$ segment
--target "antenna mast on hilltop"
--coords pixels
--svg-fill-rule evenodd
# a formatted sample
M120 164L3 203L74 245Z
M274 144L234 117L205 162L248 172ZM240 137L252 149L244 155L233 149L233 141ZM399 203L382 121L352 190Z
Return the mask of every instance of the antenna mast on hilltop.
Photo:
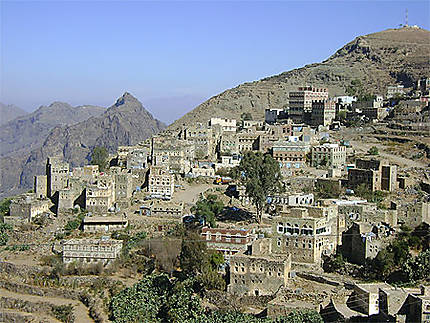
M408 27L408 10L406 7L405 18L405 27Z

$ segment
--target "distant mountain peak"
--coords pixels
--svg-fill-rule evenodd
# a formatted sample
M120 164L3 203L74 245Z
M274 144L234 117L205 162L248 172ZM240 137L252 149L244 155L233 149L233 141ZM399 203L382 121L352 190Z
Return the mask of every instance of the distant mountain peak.
M137 98L136 98L131 94L128 92L124 92L124 93L121 97L117 99L116 103L114 105L115 107L119 107L128 103L138 104L142 105Z

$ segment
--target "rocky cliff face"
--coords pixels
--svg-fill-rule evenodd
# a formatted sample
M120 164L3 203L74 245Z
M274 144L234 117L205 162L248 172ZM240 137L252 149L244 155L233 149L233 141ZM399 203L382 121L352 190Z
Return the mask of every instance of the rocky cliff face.
M30 150L41 146L46 137L53 128L57 126L70 125L86 120L91 117L101 115L105 110L105 108L94 106L83 106L73 107L67 103L59 102L55 102L48 106L42 106L32 113L22 116L8 122L0 127L0 156L4 156L18 152L22 153L29 152Z
M18 107L14 105L6 105L0 102L0 125L1 125L5 124L14 119L20 116L27 114L27 112Z
M2 164L0 175L1 184L0 195L10 195L32 187L34 174L44 174L46 158L50 156L60 156L74 167L87 164L89 160L92 149L97 146L103 146L114 152L119 145L133 145L164 129L165 125L156 119L144 108L140 102L129 93L126 93L101 115L97 117L92 117L82 122L69 126L57 126L50 132L44 141L42 146L23 156L9 156L0 160Z
M328 59L318 64L312 64L251 83L245 83L216 95L203 103L168 127L172 129L197 121L204 122L211 117L229 117L239 119L241 114L245 112L250 112L255 120L264 118L264 108L282 108L288 106L288 93L300 86L306 85L323 86L328 88L331 96L344 95L346 87L355 79L360 79L368 92L375 94L386 94L386 86L401 83L409 88L420 77L430 75L430 63L429 59L430 45L430 32L422 29L409 27L398 29L392 29L364 36L360 36L340 49Z

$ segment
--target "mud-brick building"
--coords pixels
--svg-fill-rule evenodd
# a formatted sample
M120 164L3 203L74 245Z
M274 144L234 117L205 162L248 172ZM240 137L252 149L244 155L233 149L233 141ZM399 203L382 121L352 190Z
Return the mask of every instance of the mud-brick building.
M273 295L282 287L286 286L288 280L290 275L291 265L291 256L286 254L272 254L270 239L261 239L253 242L248 252L244 253L239 253L231 257L230 264L230 284L228 287L228 292L235 295L253 295L257 296L266 295Z
M119 257L123 244L122 240L115 240L104 237L100 239L74 239L63 241L62 247L63 255L63 263L70 263L75 262L88 264L95 263L100 263L107 264Z

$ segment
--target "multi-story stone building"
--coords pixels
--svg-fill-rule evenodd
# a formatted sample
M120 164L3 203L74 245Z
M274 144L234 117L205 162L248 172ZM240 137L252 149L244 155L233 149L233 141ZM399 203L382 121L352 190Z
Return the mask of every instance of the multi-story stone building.
M87 184L85 192L86 195L85 202L86 209L91 212L98 213L105 213L114 205L115 199L115 185L114 176L106 174L102 174L104 175L99 175L95 181L89 184Z
M123 216L86 216L83 220L83 228L84 232L94 233L101 232L110 232L125 229L128 225L128 219Z
M117 169L113 170L114 168L115 167L111 167L111 171L114 178L115 201L123 200L128 199L132 197L133 189L133 180L132 173L126 170Z
M220 169L226 169L235 167L239 165L240 163L240 156L238 155L234 155L230 156L221 156L221 162L217 163L215 163L215 171L219 170Z
M149 212L147 212L148 217L149 216L162 217L180 217L183 215L184 207L184 202L176 203L161 201L152 201L149 206L148 208Z
M209 249L214 249L222 253L227 261L236 253L246 251L251 242L255 240L255 236L250 229L234 229L212 228L204 227L201 233L202 237L206 242Z
M215 169L211 167L192 167L191 170L191 176L195 178L200 177L215 177Z
M373 225L366 223L353 223L349 229L343 233L342 238L342 254L349 262L362 265L365 263L366 259L371 259L375 258L378 253L381 249L383 245L383 241L373 232Z
M346 146L340 146L337 144L331 144L327 143L325 144L312 147L311 152L311 166L316 167L322 165L333 168L343 168L346 163Z
M298 91L290 92L289 95L289 118L292 119L294 123L309 123L311 119L312 102L317 101L323 101L328 99L328 91L326 88L306 87L299 87Z
M400 207L399 217L399 221L403 223L412 228L416 227L423 223L426 223L430 225L430 203L421 201L413 201L415 202L406 203Z
M76 262L85 264L98 263L108 264L118 258L122 249L123 244L123 240L115 240L107 238L102 238L100 239L77 239L65 240L62 245L63 255L63 263L69 263Z
M216 148L216 141L214 140L214 136L213 129L208 127L201 124L197 124L186 128L183 132L183 139L187 140L190 144L194 145L194 149L196 158L200 158L211 157L214 155Z
M47 180L47 193L48 197L50 197L60 190L67 187L69 175L69 164L63 161L62 161L60 157L49 157L47 160L46 170Z
M336 116L336 105L335 101L331 100L318 100L312 102L311 120L310 124L314 126L320 126L318 125L327 126L331 125Z
M239 152L239 137L235 134L223 134L220 139L219 148L218 150L220 154L226 154L224 153L233 154L238 154Z
M173 174L171 174L168 168L164 167L152 166L149 171L148 184L148 192L154 197L166 198L170 199L173 195L175 186L174 187L175 182L175 178Z
M367 159L358 158L360 159L356 159L356 168L348 169L348 186L351 188L355 188L361 184L365 184L369 190L373 191L378 190L394 191L397 187L397 166L388 164L387 160Z
M406 322L426 323L430 322L430 286L426 286L422 285L420 288L420 293L410 293L406 299L404 303L400 312L406 314Z
M129 169L144 169L148 167L148 161L150 156L150 152L148 148L143 148L136 147L136 148L132 150L127 154L126 159L126 168Z
M40 198L46 198L48 193L48 188L47 175L36 175L34 178L34 191L37 197Z
M37 216L46 213L50 213L50 208L52 204L50 200L46 198L38 198L35 193L26 193L12 199L11 203L9 207L9 214L11 215L5 217L5 222L30 222Z
M393 86L388 86L387 89L387 93L386 97L387 99L392 98L396 96L401 96L405 94L405 90L403 85L397 85Z
M271 197L270 198L270 203L274 205L278 205L283 206L283 205L293 207L306 206L310 206L314 204L314 194L312 193L307 194L303 193L286 193L284 194L279 195Z
M221 127L221 131L224 132L231 132L235 133L237 129L236 119L218 118L211 118L209 121L209 126L212 127L215 125L220 125Z
M272 232L274 233L273 242L273 251L283 253L290 253L292 256L292 262L299 263L312 263L316 264L320 263L322 255L329 255L336 251L336 247L341 244L341 235L345 228L345 221L343 217L339 217L336 205L324 206L326 207L316 206L301 208L291 208L288 213L284 213L274 222Z
M302 142L279 141L273 145L272 152L272 156L277 162L278 160L281 170L281 174L285 170L294 169L298 169L302 168L306 166L306 155L310 148L309 144Z
M238 148L239 152L249 151L258 150L258 142L259 134L255 132L242 132L237 134L238 140Z
M228 292L232 294L241 296L246 295L252 296L272 295L276 293L280 288L286 286L290 274L291 266L291 256L286 254L272 254L270 239L259 239L252 243L249 254L244 252L238 253L231 257L230 264L230 283L228 286Z

